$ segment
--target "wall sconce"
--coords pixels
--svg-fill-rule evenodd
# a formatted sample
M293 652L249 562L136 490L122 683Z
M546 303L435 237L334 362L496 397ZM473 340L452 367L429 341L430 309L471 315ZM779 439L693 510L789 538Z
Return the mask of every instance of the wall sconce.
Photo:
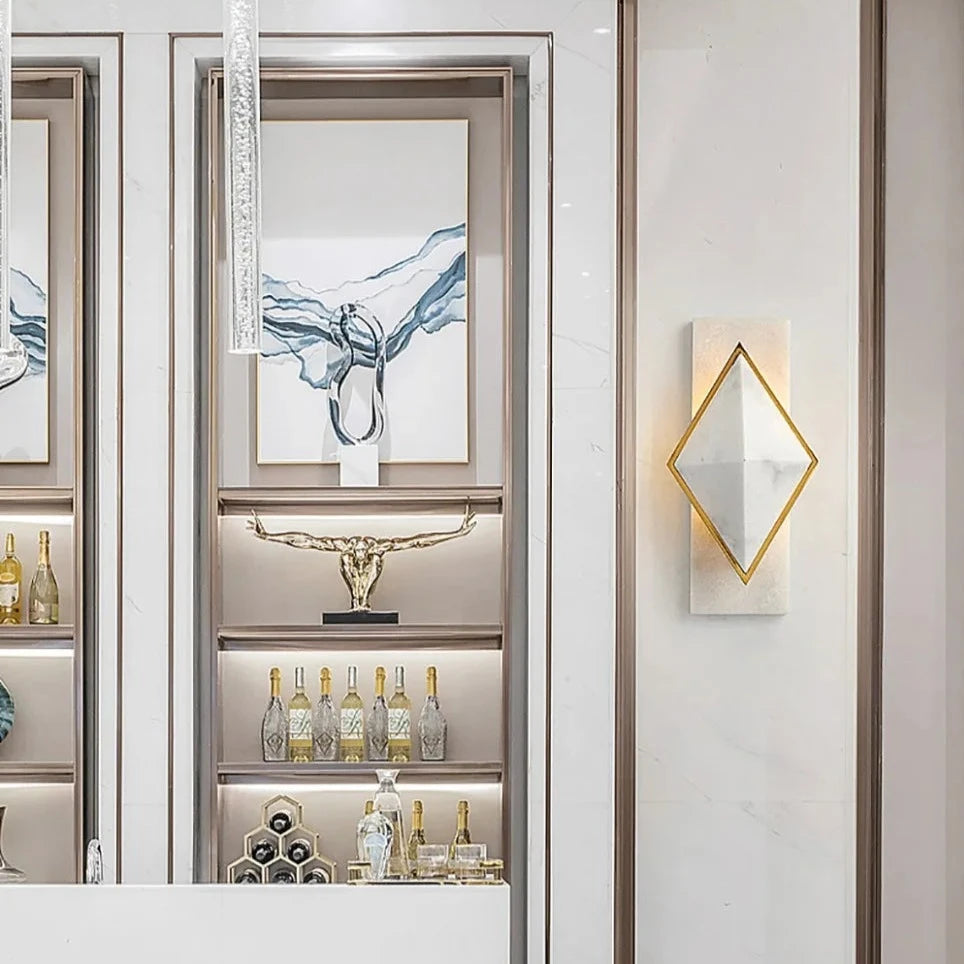
M783 363L775 366L787 372L788 324L755 322L735 323L701 321L694 323L694 396L696 392L698 353L705 344L719 356L720 345L734 345L725 333L736 334L736 344L713 382L668 461L668 467L728 565L740 581L721 579L719 570L707 577L692 564L691 611L699 613L785 613L788 606L788 553L773 565L763 590L751 593L749 586L818 463L817 457L792 421L785 408L740 339L745 334L756 334L766 355L784 354Z

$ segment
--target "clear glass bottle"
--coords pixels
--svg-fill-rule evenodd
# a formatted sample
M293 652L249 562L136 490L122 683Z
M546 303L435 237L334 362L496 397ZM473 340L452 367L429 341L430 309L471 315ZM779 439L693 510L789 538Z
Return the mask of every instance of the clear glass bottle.
M388 760L389 728L389 711L384 696L386 674L385 667L377 666L375 672L375 697L371 712L369 716L367 729L368 743L368 760L379 762Z
M318 761L333 761L337 759L339 747L339 724L338 717L331 698L331 673L328 667L323 667L320 672L320 698L315 707L312 722L313 746L313 760Z
M5 556L0 559L0 624L20 624L22 615L22 566L15 553L15 536L9 531L6 535L5 550Z
M359 860L370 863L371 878L375 880L384 879L388 870L394 830L392 824L386 815L374 809L374 801L370 800L365 803L365 812L358 825L357 832L357 849Z
M422 761L444 761L446 757L447 722L440 709L437 694L437 667L429 666L426 673L426 699L420 715L418 726L420 742L420 753Z
M302 763L311 761L313 749L311 713L312 709L311 702L305 692L304 667L295 667L295 692L288 704L288 757L291 762Z
M52 625L59 623L59 591L56 579L50 563L50 538L48 530L41 530L39 534L39 550L37 567L30 586L29 595L29 624Z
M454 859L455 849L458 845L467 844L471 844L471 837L469 829L469 805L467 800L460 800L458 803L457 818L457 828L450 849L450 859Z
M26 876L24 872L7 863L2 852L2 834L3 822L6 810L6 806L0 806L0 884L22 883L26 880Z
M421 800L414 800L412 810L412 828L408 840L407 855L413 876L416 872L418 854L418 847L426 844L423 821L423 805Z
M340 733L340 759L344 762L361 762L364 757L365 744L364 737L364 714L363 703L357 691L357 666L348 666L348 690L340 705L339 721Z
M403 878L409 876L409 869L401 799L396 788L395 781L398 775L398 769L380 769L375 771L380 784L374 798L375 811L380 812L387 818L392 828L392 837L389 855L387 875L392 878Z
M405 691L405 672L403 666L395 666L395 691L388 704L389 730L388 757L393 762L410 762L412 755L411 730L411 701Z
M263 758L265 762L285 762L288 758L288 723L287 716L280 697L281 673L279 668L273 667L270 672L270 699L263 718L262 731Z

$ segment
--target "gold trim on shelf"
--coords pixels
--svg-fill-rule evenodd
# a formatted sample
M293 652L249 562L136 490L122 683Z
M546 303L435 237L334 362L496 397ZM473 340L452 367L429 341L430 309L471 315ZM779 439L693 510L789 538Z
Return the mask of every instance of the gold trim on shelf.
M6 648L67 649L73 649L75 631L74 626L69 624L53 625L32 625L26 624L15 626L0 626L0 651Z
M222 785L245 784L266 785L300 783L318 785L352 783L358 782L360 786L368 787L373 783L375 769L382 764L369 761L358 763L346 763L337 761L328 763L219 763L217 769L218 783ZM392 763L392 768L399 771L398 785L403 788L407 780L437 784L457 783L501 784L504 766L497 762L452 762L430 763L415 761L408 763Z
M0 762L0 786L25 783L60 784L70 784L74 782L75 770L74 766L71 762L39 763ZM75 787L75 794L79 791Z
M40 509L67 516L72 515L74 499L72 488L52 487L22 487L0 486L0 515L12 508L21 509Z
M312 625L221 627L218 632L219 649L223 651L268 652L279 650L362 651L393 649L406 650L500 650L502 646L502 628L497 625L336 625L324 626Z
M667 462L667 466L701 520L744 584L749 582L817 466L818 459L743 346L738 343L690 423ZM808 466L748 567L744 569L733 553L715 524L676 466L677 460L732 369L742 357L760 382L776 409L800 444L810 461Z

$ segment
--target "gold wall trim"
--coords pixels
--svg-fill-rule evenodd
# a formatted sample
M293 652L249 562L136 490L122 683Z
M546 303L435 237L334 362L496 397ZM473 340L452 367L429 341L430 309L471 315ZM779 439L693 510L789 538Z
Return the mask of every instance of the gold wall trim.
M857 717L856 728L856 964L879 964L881 959L882 707L883 604L884 324L885 90L886 0L860 0L859 298L858 481Z
M616 328L617 350L616 377L616 628L615 673L615 721L614 908L614 964L631 964L635 961L636 875L636 387L637 269L638 210L637 206L638 8L636 0L619 0L617 31L617 147Z

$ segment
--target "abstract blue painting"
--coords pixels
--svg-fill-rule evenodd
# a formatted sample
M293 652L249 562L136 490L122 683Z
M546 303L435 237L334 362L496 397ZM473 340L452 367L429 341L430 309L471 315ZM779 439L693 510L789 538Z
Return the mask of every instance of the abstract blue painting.
M0 390L0 463L45 463L49 461L49 377L48 286L48 125L46 120L18 120L13 121L10 162L12 191L10 217L10 302L12 334L22 342L27 351L28 366L24 377Z
M262 144L263 196L264 338L258 369L258 462L263 463L313 463L335 461L343 434L329 404L330 387L346 373L346 357L352 368L340 390L344 424L351 437L362 437L371 417L373 385L379 365L384 369L384 427L377 442L382 462L466 462L468 458L467 155L467 120L265 121Z

